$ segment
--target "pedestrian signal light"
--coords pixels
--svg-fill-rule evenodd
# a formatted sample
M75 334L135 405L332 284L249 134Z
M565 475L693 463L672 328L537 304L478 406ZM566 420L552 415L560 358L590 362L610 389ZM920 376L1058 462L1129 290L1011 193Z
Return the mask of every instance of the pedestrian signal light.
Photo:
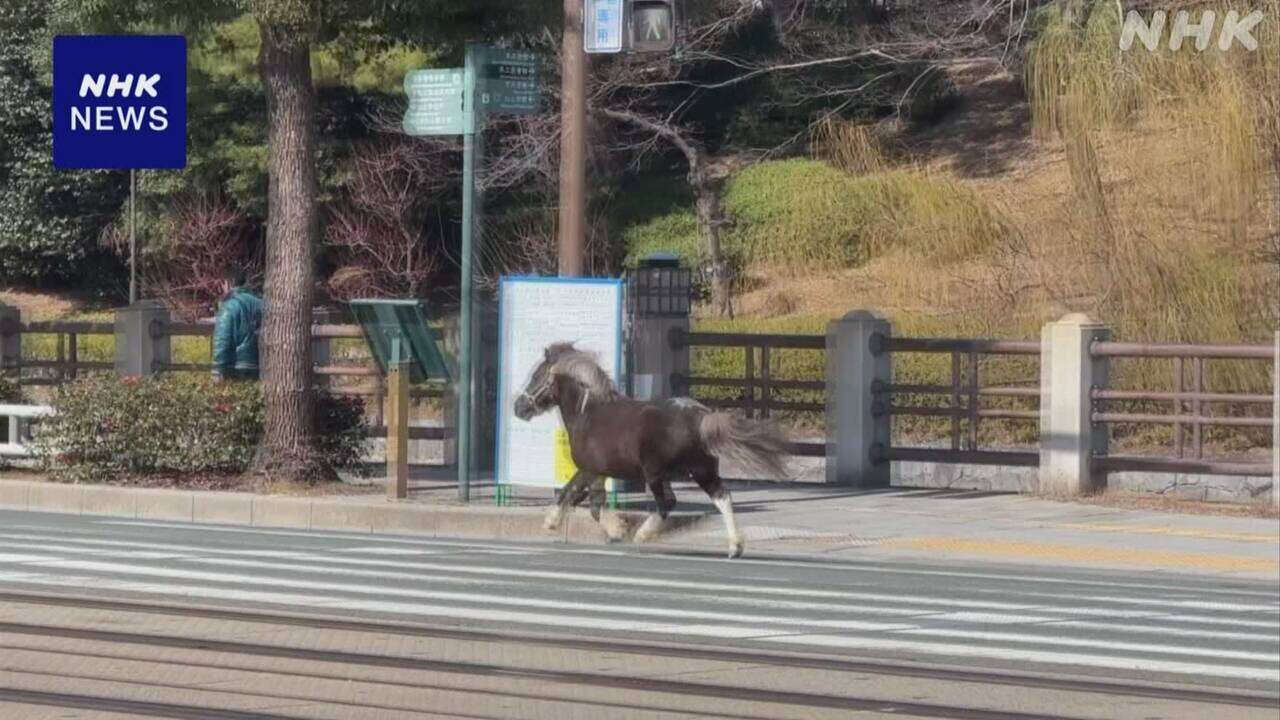
M674 0L630 0L627 15L627 48L633 52L670 52L674 46L676 31L676 13Z

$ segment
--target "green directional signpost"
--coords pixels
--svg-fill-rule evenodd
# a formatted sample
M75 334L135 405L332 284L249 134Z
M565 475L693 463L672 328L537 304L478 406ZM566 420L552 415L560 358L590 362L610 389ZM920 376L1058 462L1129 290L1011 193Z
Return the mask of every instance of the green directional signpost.
M539 90L537 57L531 52L494 48L480 43L468 43L464 68L415 70L407 74L404 85L410 103L402 124L406 134L418 136L462 134L464 140L461 275L460 283L461 307L457 389L457 472L459 498L469 501L472 445L473 351L473 231L482 203L476 188L476 168L481 165L484 117L489 114L532 114L538 111Z

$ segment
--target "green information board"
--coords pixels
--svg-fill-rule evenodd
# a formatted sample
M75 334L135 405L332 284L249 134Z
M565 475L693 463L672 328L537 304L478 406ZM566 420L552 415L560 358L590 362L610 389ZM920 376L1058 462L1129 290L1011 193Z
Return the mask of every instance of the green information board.
M450 376L444 358L438 347L436 333L426 324L419 301L413 300L360 299L349 302L371 351L383 374L387 373L390 366L403 362L410 363L410 380L415 383L428 382L449 382Z
M465 73L463 68L415 70L407 74L404 81L404 87L409 103L403 122L403 128L406 134L417 136L430 135L457 135L469 131L463 107L465 92Z

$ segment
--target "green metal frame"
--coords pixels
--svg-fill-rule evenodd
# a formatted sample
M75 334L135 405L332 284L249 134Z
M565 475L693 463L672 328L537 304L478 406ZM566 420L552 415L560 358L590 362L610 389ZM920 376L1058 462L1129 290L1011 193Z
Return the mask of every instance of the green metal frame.
M393 365L410 364L410 381L414 383L432 382L445 383L451 379L444 356L439 349L437 335L426 323L419 300L357 299L349 303L362 330L371 352L384 376Z

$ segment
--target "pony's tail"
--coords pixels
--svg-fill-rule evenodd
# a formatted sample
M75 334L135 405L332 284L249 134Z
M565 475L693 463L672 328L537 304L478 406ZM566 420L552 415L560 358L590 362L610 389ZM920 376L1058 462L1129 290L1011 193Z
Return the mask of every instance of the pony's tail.
M787 479L789 475L785 461L789 445L788 441L781 431L772 423L742 419L722 412L711 412L703 415L699 423L699 433L708 450L717 457L765 474L770 478Z

